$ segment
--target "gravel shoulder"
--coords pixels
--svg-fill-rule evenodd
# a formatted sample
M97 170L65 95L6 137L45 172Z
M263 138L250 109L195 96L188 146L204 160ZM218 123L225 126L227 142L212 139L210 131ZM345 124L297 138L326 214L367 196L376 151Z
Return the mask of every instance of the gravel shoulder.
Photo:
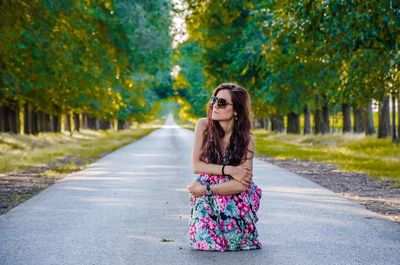
M0 215L3 215L15 207L29 199L44 189L75 171L81 170L95 160L90 158L86 159L77 159L71 156L65 156L65 157L51 161L49 164L31 168L27 170L11 172L0 174ZM74 162L76 168L67 172L54 174L49 176L42 174L48 170L56 169ZM105 155L108 153L103 153L100 157Z
M400 188L393 188L394 181L389 180L377 180L364 173L350 172L340 171L335 165L306 160L292 159L279 159L263 156L257 157L262 160L283 168L300 175L350 200L362 205L366 208L381 215L386 218L400 224Z

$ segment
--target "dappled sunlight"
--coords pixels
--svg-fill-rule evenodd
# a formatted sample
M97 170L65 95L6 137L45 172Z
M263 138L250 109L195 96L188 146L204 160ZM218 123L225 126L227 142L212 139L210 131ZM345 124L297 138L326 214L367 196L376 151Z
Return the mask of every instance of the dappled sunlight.
M165 125L161 128L170 129L177 129L181 127L182 126L180 126L176 124L172 124L170 125Z
M82 191L93 191L95 192L99 190L98 188L85 187L81 186L66 186L62 188L67 190Z
M349 228L355 224L353 220L349 220L345 221L338 215L336 218L329 215L322 216L320 215L313 215L306 212L294 212L285 210L287 211L275 211L267 215L260 215L260 219L256 225L259 226L262 224L269 226L274 225L282 225L284 224L289 225L292 223L297 224L297 226L307 227L311 227L317 225L330 225L328 224L334 225L337 227Z
M167 190L178 192L183 192L187 193L188 191L187 192L186 188L176 188L174 189L169 189Z
M92 170L86 170L84 171L84 175L89 176L93 175L94 176L103 174L107 174L113 171L109 170L111 171L99 170L94 170L90 169ZM82 172L75 172L77 173L73 173L70 175L76 178L79 177L83 175Z
M148 235L145 236L141 235L129 235L128 237L132 239L134 239L142 241L147 241L159 244L161 239L160 237L156 237Z
M130 153L132 154L128 154L128 156L133 157L161 157L168 156L168 154L158 153Z
M79 187L70 185L72 186L66 186L62 188L62 189L74 191L79 191L94 192L98 192L102 190L102 187L92 188L88 185L89 186L79 186ZM112 191L113 192L117 194L118 192L131 193L144 193L149 192L142 189L128 188L114 188L113 186Z
M334 196L332 192L332 194L326 190L319 187L315 188L308 188L292 187L275 185L273 186L267 186L257 185L261 188L267 192L285 193L294 194L304 195L315 196L315 195L322 196Z
M174 220L189 220L190 216L191 215L186 213L184 214L176 214L165 216L164 215L163 219Z
M71 179L75 181L76 180L96 180L107 181L111 180L113 181L120 180L124 180L128 178L111 177L103 177L105 176L93 177L94 176L85 177L84 175L80 175L78 176L73 176ZM67 178L66 178L64 179L62 179L58 182L63 182L71 180Z
M171 168L176 169L189 168L186 166L170 165L146 165L148 166L143 166L140 168Z

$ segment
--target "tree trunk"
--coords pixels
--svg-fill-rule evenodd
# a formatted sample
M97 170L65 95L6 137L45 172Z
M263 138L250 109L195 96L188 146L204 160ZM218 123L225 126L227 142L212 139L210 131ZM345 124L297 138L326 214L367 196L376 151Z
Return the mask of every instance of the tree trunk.
M292 112L287 115L288 122L287 127L287 133L298 134L300 134L300 116L297 114L293 112Z
M28 134L32 134L33 133L32 118L32 108L30 104L28 103L26 103L26 109L25 107L26 112L24 113L26 113L25 118L26 116L26 120L25 124L26 128L25 132Z
M68 114L65 114L65 131L67 131L71 133L72 132L71 129L71 117L70 113L66 113Z
M54 128L55 126L55 131L58 132L63 132L65 129L65 119L63 114L59 114L59 115L54 116L55 125Z
M379 117L378 134L378 138L385 138L390 136L391 129L390 126L390 115L389 104L390 100L389 96L385 96L382 102L379 103Z
M343 123L342 132L345 133L351 132L352 128L351 123L351 117L350 110L351 112L350 104L346 103L344 103L343 102L342 107Z
M53 115L50 115L50 130L51 132L55 132L54 117Z
M353 109L353 121L354 119L353 132L356 133L360 133L365 132L365 112L363 108L359 106L354 106Z
M397 143L400 143L400 92L397 97L397 104L398 112L397 110L398 116L397 114L398 118L398 139Z
M376 133L376 130L374 124L373 115L372 102L370 102L367 104L366 123L366 133L367 135L371 135Z
M322 108L318 107L319 105L320 107L320 96L316 95L316 108L314 112L314 133L317 134L321 133L324 134L329 132L330 131L329 126L329 116L328 107L326 101L325 96L322 97L323 101L324 104Z
M5 132L5 109L1 104L0 107L0 132Z
M100 122L99 118L95 118L95 129L98 130L100 129Z
M276 116L271 117L271 130L277 132L283 132L284 130L284 120L283 116L279 115L274 115Z
M103 119L99 120L101 121L101 129L104 130L110 129L110 122L107 120Z
M43 113L42 126L44 132L51 131L50 120L50 115L45 113Z
M5 109L5 118L4 116L5 120L4 122L5 124L5 132L11 132L12 129L11 124L11 114L10 109L11 108L7 107Z
M266 129L268 129L268 119L266 118L257 118L256 120L256 124L255 128ZM119 130L120 129L120 125L118 125Z
M84 127L84 123L83 118L84 120L84 114L80 113L78 116L79 128L79 130L86 128Z
M73 117L74 122L74 126L75 130L79 132L80 130L80 118L79 120L80 115L76 113L75 113Z
M33 115L32 118L32 132L33 134L37 134L38 132L38 121L37 123L39 116L38 118L39 112L35 111L33 111L32 114Z
M255 129L259 129L261 126L261 118L254 118L253 121L253 128Z
M21 100L19 100L18 103L18 117L17 115L18 134L23 135L25 134L25 125L24 108L24 102Z
M316 109L314 112L314 134L318 134L322 133L322 110L320 109Z
M88 115L84 113L83 115L82 113L82 124L81 128L87 129L91 129L90 128L89 118Z
M322 134L325 134L330 132L329 112L328 108L328 104L326 102L325 104L322 108ZM324 99L325 101L325 96Z
M263 129L268 130L269 128L269 119L265 118L262 118L263 122Z
M62 116L61 118L61 114L59 115L55 115L53 118L54 122L54 126L55 132L62 132L61 122Z
M66 129L66 114L61 114L57 117L59 117L59 127L61 132L64 132Z
M83 114L83 126L82 128L88 129L89 127L88 115L87 114Z
M95 128L95 118L92 117L88 115L86 116L87 120L87 128L90 129L94 130Z
M113 130L117 131L118 129L118 119L113 119Z
M73 111L70 111L70 112L68 116L69 130L71 136L75 130L74 115Z
M303 111L304 119L304 129L303 134L306 135L311 134L311 125L310 112L308 108L308 106L305 106Z
M17 135L19 126L18 123L18 107L15 109L9 109L9 123L10 131L16 133Z
M118 126L121 130L129 129L129 125L127 121L123 120L119 120L118 123L119 123Z
M44 117L43 113L39 111L40 112L37 112L36 124L37 132L38 133L43 131L42 125L43 115Z
M393 93L392 98L392 141L394 144L397 140L396 127L396 98Z

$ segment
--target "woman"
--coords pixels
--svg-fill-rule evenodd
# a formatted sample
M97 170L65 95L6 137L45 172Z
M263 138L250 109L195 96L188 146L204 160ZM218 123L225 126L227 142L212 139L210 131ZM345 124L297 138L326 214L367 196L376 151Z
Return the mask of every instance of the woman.
M191 217L189 223L189 240L192 247L197 250L224 251L259 249L261 245L255 225L258 219L256 215L262 194L261 189L252 182L252 175L254 147L254 140L251 134L250 105L250 98L248 92L239 85L230 83L222 83L214 90L208 109L207 118L201 118L196 125L192 161L194 173L197 174L193 183L186 187L191 197Z

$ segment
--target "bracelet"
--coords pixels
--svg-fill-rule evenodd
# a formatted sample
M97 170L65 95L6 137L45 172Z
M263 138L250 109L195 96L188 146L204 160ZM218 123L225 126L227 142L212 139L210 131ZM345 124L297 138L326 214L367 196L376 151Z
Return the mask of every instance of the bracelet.
M214 195L218 195L218 184L215 184L210 186L212 194ZM214 192L212 188L212 187L214 187Z
M206 194L205 195L210 196L214 195L213 194L211 190L211 188L209 184L207 184L206 187Z
M224 164L222 167L222 175L225 175L224 170L224 169L226 165Z

